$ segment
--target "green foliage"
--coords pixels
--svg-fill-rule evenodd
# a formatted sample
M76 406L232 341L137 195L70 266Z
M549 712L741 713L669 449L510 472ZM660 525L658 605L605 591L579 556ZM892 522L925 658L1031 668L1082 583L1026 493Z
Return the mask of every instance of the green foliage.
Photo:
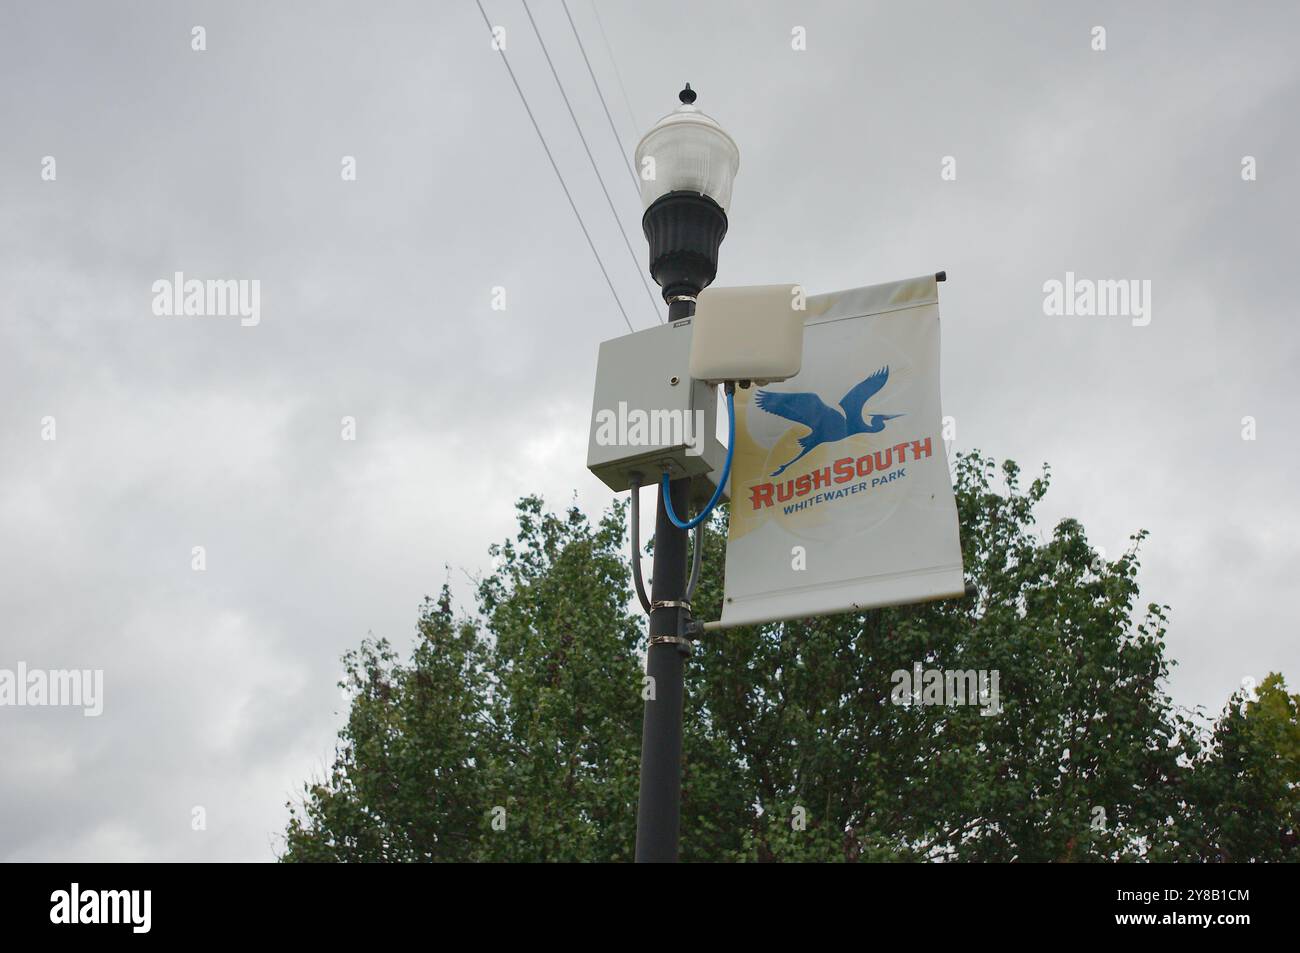
M1159 859L1192 857L1224 862L1297 860L1300 841L1300 695L1288 694L1281 676L1273 673L1263 680L1254 700L1244 691L1235 694L1206 741L1194 740L1189 746L1193 762L1180 793L1181 808L1152 854Z
M687 667L681 850L683 860L1295 860L1300 803L1300 697L1288 695L1279 675L1264 679L1255 702L1236 697L1212 727L1174 708L1165 692L1167 606L1137 608L1138 532L1129 551L1110 563L1098 557L1077 521L1065 520L1044 540L1034 529L1034 508L1048 490L1048 472L1023 487L1015 463L996 464L978 454L958 458L957 493L965 563L973 597L724 632L704 638ZM477 615L456 619L447 593L422 608L417 646L406 664L383 642L367 642L345 658L352 708L329 776L290 806L284 860L628 860L634 845L645 639L642 619L631 614L622 504L615 504L595 526L576 509L553 515L534 497L518 503L518 536L491 551L500 567L479 584ZM998 671L1002 709L894 704L895 672L923 669ZM726 519L719 514L706 538L705 570L694 603L701 619L718 617Z
M419 639L409 665L401 665L386 641L368 641L345 657L346 679L338 684L352 697L349 719L341 733L334 764L327 782L306 785L303 804L292 809L286 836L286 859L309 861L360 861L467 860L481 856L481 842L487 826L482 805L489 799L490 777L483 769L494 763L498 736L489 718L490 685L485 647L470 624L453 622L446 590L437 606L426 600L419 623Z

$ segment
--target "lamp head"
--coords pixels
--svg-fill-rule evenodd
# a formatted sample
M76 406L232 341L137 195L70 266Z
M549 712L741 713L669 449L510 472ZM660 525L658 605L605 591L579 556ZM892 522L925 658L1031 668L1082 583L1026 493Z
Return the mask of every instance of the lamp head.
M735 142L719 123L695 106L697 94L688 82L679 94L680 106L660 120L640 139L635 155L643 207L648 209L658 198L675 191L689 191L707 196L725 211L729 207L733 185L739 162L739 149Z
M716 277L718 249L727 229L727 213L739 160L739 148L718 123L695 106L697 95L688 82L679 94L680 106L661 120L641 139L635 152L644 209L643 230L650 245L650 271L668 301L675 297L694 297Z

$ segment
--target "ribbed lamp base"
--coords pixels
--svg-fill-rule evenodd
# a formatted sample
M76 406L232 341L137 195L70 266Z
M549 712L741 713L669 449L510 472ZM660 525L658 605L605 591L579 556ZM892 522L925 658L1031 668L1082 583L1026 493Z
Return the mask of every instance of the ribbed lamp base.
M675 295L696 295L713 281L716 275L720 244L725 236L728 224L725 212L716 202L702 194L688 191L676 191L664 195L651 204L643 216L643 230L650 247L650 274L661 287L665 301Z

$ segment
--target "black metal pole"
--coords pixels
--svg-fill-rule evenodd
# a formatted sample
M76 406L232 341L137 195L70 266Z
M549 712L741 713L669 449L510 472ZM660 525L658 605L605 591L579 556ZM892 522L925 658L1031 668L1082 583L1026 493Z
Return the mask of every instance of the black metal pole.
M645 703L635 857L637 862L675 862L678 858L681 798L684 665L692 650L682 634L689 611L685 605L688 534L669 519L660 488L658 495L646 673L651 680ZM719 247L728 227L726 212L711 197L692 190L677 190L661 195L646 209L641 224L648 243L650 272L668 303L670 324L695 315L695 298L716 276ZM688 511L691 479L671 480L669 488L673 511L685 520ZM697 96L688 83L678 96L683 104L693 104Z
M667 515L661 490L656 482L657 504L647 666L652 688L645 701L635 862L675 862L678 858L680 818L684 663L690 652L689 645L680 639L679 618L684 609L670 603L680 603L685 599L689 532L676 527ZM674 511L684 519L689 507L690 478L669 482ZM669 321L679 320L694 314L694 301L678 299L669 302Z

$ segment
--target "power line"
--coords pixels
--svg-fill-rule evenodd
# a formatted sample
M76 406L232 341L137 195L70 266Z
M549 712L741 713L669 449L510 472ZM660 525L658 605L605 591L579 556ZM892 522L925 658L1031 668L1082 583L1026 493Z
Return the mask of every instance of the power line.
M639 260L631 245L618 212L614 205L578 120L529 7L527 0L521 1L531 24L581 142L627 249L635 270L640 277L655 315L660 322L664 321Z
M624 103L632 122L633 129L640 129L641 127L632 109L629 98L605 31L598 10L595 0L591 0L592 11L595 17L602 40L615 73L623 98Z
M574 201L516 77L509 63L504 48L498 51L529 118L577 220L626 324L630 331L635 331L632 325ZM480 0L475 0L490 34L494 34L493 28Z
M595 87L617 147L624 156L638 196L640 195L640 183L635 172L631 159L625 151L602 92L601 88L588 57L578 31L567 4L567 0L562 0L562 6L567 17L581 53Z

